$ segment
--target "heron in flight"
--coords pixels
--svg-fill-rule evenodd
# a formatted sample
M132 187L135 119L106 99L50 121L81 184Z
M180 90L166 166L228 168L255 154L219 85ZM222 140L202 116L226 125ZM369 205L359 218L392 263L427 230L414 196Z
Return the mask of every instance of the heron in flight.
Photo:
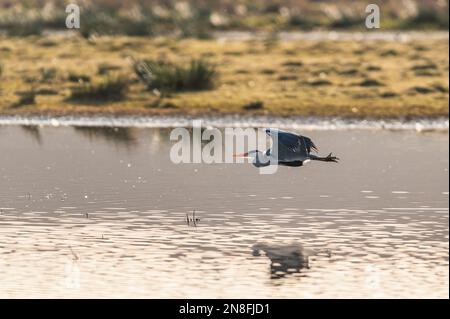
M263 152L258 150L253 150L243 154L235 154L234 157L240 157L253 158L252 164L257 167L264 167L272 164L276 164L285 166L298 167L311 160L327 162L338 162L339 158L332 156L332 152L327 157L322 157L312 154L311 151L318 152L318 149L310 138L305 136L295 134L290 132L282 131L277 129L267 128L264 132L271 137L274 142L272 147Z

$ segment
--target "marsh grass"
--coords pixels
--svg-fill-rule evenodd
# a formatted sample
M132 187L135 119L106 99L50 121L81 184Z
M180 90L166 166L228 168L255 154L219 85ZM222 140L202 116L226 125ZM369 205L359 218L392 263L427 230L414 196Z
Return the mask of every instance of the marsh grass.
M282 63L282 66L287 67L299 67L303 66L303 62L301 61L296 61L288 60L290 61L286 61Z
M355 68L347 68L345 69L344 69L338 72L339 75L348 76L353 76L359 73L359 70Z
M163 98L159 98L146 105L146 107L154 109L177 109L177 106L174 104L170 102L165 102Z
M288 81L297 80L298 78L298 76L296 75L280 75L278 78L279 81Z
M435 70L418 70L414 72L416 76L437 76L441 75L441 73Z
M388 91L386 92L384 92L380 93L380 97L385 98L392 98L398 96L398 94L394 92Z
M411 93L425 94L429 94L435 92L435 89L432 87L418 86L414 86L416 87L412 87L410 90Z
M48 82L53 80L56 78L58 71L56 68L51 67L49 68L41 68L40 71L40 77L43 82Z
M189 213L186 213L186 217L185 221L187 225L188 226L192 226L197 227L197 225L200 221L201 219L197 217L196 216L196 212L197 211L193 210L192 215L192 217L189 216Z
M28 22L20 21L22 22L15 23L10 25L7 29L7 34L10 36L14 36L21 37L30 36L41 35L43 31L43 26L40 22L36 21Z
M76 72L70 71L67 76L67 80L70 82L75 82L79 83L86 82L90 82L91 78L89 75L81 74Z
M106 63L100 63L102 64L98 65L97 73L100 75L105 75L112 72L116 72L120 70L121 69L120 66L110 64Z
M366 69L368 71L372 71L370 72L376 71L380 71L383 69L379 66L375 65L368 65Z
M449 93L449 89L443 85L439 83L433 83L432 86L436 92L445 93Z
M193 59L185 65L170 63L166 61L138 61L134 63L134 70L136 74L144 83L149 90L154 90L156 89L164 93L168 92L195 91L208 90L214 88L214 81L217 76L216 68L211 64L201 59Z
M343 14L340 17L332 21L330 24L331 29L339 28L342 29L346 29L353 28L355 27L364 25L364 18L361 16Z
M383 86L383 83L382 83L376 79L375 79L368 78L364 79L356 85L358 85L364 87L372 87Z
M11 108L19 108L25 106L32 105L36 103L36 98L37 94L36 94L35 90L28 90L30 91L26 91L18 93L19 96L19 100L11 106L13 107Z
M118 74L114 74L88 83L80 83L79 86L75 87L71 89L71 93L69 99L71 101L80 101L103 102L120 100L124 99L127 91L129 83L127 78Z
M311 86L325 86L332 85L332 82L326 79L309 79L311 80L307 81L307 84Z
M281 116L311 116L372 118L427 117L448 116L448 40L426 39L408 42L380 42L370 51L367 43L356 41L281 41L270 51L265 50L263 39L248 41L231 41L224 44L214 40L179 39L173 38L97 37L94 42L76 36L69 41L57 41L60 36L52 35L34 38L3 37L0 46L1 62L5 68L1 82L0 113L43 112L59 114L99 114L103 113L126 114L183 114L196 115L213 113L222 114L246 114L245 105L257 101L265 102L263 108L253 112ZM10 108L18 99L16 91L28 91L33 86L38 97L35 103L21 109ZM104 75L97 74L102 63L118 66L130 81L105 81L115 73L102 67ZM40 68L50 69L56 66L59 70L56 79L43 83ZM144 63L131 63L136 69L128 68L124 57L129 55L149 60ZM191 67L191 58L207 59L206 67ZM416 86L431 88L432 92L426 95L409 90ZM52 40L57 45L48 47L40 45L46 39ZM376 79L382 86L372 85L364 79ZM380 52L397 53L384 57L380 56ZM424 72L436 74L432 76L418 76ZM364 51L364 56L356 55L355 51ZM412 51L419 59L409 58ZM141 64L148 67L144 69L136 68ZM423 47L419 52L413 49L418 46ZM213 66L213 73L209 72L209 66ZM234 52L231 56L224 52ZM432 84L440 84L435 89ZM215 80L220 74L220 81Z
M437 65L433 63L428 63L424 64L418 64L411 67L411 70L417 71L428 70L435 70L437 69Z
M312 19L311 18L304 15L296 14L295 15L291 15L288 21L288 25L292 27L300 28L304 30L310 30L321 25L320 21Z
M419 28L436 29L448 29L449 25L448 4L447 5L447 11L442 9L429 7L430 6L420 5L417 10L417 14L408 18L404 20L399 22L399 27L403 29Z

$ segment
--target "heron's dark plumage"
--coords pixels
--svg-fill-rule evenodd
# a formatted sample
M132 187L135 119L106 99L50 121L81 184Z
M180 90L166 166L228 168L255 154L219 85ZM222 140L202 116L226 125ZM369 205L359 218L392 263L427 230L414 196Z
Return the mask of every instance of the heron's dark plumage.
M312 152L311 151L311 149L315 151L316 152L318 152L318 150L316 146L313 141L309 138L304 136L300 137L303 139L307 149L308 153Z
M330 153L326 158L311 154L311 150L317 152L319 151L313 141L308 137L292 133L274 129L266 129L266 133L273 138L273 144L272 148L265 151L264 153L257 150L251 152L255 152L255 160L253 164L258 167L261 167L269 165L275 161L278 165L291 166L297 167L302 166L305 161L312 160L330 162L337 162L339 159Z

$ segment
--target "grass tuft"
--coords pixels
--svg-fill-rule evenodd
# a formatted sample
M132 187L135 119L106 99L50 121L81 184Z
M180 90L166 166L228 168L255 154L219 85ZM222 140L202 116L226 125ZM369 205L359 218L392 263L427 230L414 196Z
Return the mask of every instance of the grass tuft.
M195 91L212 89L214 86L214 81L217 77L217 73L215 67L206 61L199 59L193 59L186 65L179 65L163 61L139 61L134 63L134 70L138 77L142 80L149 90L158 90L164 93L165 92Z
M86 83L84 82L79 85L71 90L71 94L69 100L76 101L85 101L104 102L108 101L121 100L125 97L128 87L129 82L127 78L122 77L119 75L110 75L106 77L99 80Z
M360 86L365 87L371 87L382 86L383 84L379 81L375 79L366 78L357 84Z
M12 105L12 108L18 108L24 106L31 105L35 104L36 100L36 92L33 90L29 90L31 91L27 91L18 93L16 93L20 96L18 101Z
M448 3L447 6L447 10L440 10L440 8L432 8L428 6L423 5L419 6L418 11L416 15L408 18L401 23L400 27L404 29L420 29L422 28L448 30L449 26Z
M262 101L254 101L256 102L251 102L243 106L243 109L246 110L250 111L251 110L260 110L264 108L264 105Z
M51 67L49 68L42 68L39 70L41 79L44 82L49 82L55 79L57 75L58 71L56 68Z

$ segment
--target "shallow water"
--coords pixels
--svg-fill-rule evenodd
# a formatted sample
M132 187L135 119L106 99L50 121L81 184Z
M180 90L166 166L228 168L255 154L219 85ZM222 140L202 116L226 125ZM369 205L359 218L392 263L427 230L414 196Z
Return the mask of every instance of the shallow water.
M130 128L108 129L94 128L15 126L0 126L0 297L233 297L237 298L276 297L298 298L309 297L448 297L448 221L449 211L448 132L431 133L347 130L337 131L307 131L303 133L313 139L323 154L332 151L341 158L340 164L315 162L299 168L280 167L275 175L261 175L251 164L172 164L169 159L170 142L167 129ZM199 222L187 224L186 213L191 217L194 209Z

